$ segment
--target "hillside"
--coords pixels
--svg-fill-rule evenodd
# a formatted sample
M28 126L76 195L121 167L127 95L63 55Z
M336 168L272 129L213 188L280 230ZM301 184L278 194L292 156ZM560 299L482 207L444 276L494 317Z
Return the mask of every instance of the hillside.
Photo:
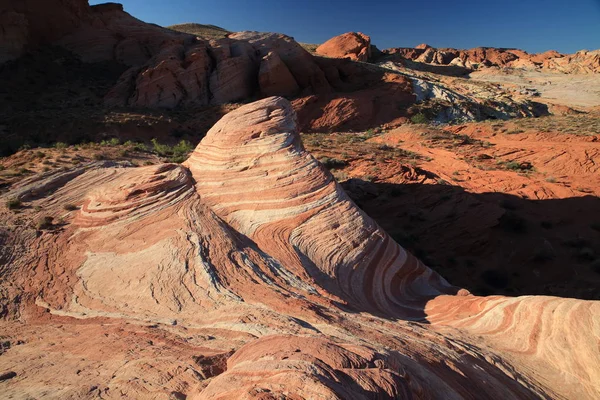
M168 26L166 28L173 30L194 35L206 39L218 39L226 37L231 32L227 30L217 26L213 25L207 25L195 23L184 23Z

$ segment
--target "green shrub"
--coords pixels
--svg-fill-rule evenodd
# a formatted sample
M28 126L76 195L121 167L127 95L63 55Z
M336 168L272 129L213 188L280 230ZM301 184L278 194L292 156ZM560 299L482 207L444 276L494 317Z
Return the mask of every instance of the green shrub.
M323 157L318 160L328 169L336 169L343 168L348 165L346 161L335 158L325 157Z
M67 148L69 146L66 143L62 142L57 142L54 144L54 148L63 150Z
M429 121L427 117L424 113L418 113L414 115L410 117L410 119L413 124L427 124Z
M142 143L139 143L129 140L122 144L126 147L130 148L131 150L138 151L144 151L146 150L146 146Z
M183 156L187 157L194 149L193 145L189 142L185 140L181 140L178 144L173 147L173 155L176 156Z
M169 162L176 163L180 163L186 160L189 155L194 149L193 145L188 141L182 139L179 143L172 147L168 145L159 143L157 139L152 139L153 151L159 156L168 158Z
M164 157L169 155L173 153L171 149L168 145L162 144L157 141L155 138L151 140L153 147L153 151L160 156Z
M7 200L6 205L8 209L12 210L20 208L22 205L22 204L20 200L16 198L12 198L12 199Z
M50 229L53 227L53 222L54 218L50 216L44 216L37 221L36 226L37 230L41 230Z

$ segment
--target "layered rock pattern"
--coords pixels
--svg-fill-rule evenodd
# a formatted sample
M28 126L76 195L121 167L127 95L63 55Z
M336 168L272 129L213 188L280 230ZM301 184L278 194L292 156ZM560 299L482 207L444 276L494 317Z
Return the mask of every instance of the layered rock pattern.
M536 69L551 72L574 74L581 74L600 73L600 60L598 51L581 51L574 54L562 54L555 51L549 51L537 54L530 54L522 50L515 49L487 48L483 47L464 50L445 48L435 48L425 44L412 48L395 48L384 50L384 54L398 56L404 59L432 65L455 66L473 69L479 69L487 67L516 68Z
M138 397L168 397L167 389L197 399L279 398L518 398L597 398L600 394L599 303L547 297L477 297L452 286L401 247L351 201L329 173L302 146L292 105L283 98L271 97L234 110L213 127L183 166L171 164L132 168L125 165L99 163L53 174L35 177L15 187L7 195L44 206L45 213L58 217L68 201L82 206L62 229L39 235L28 235L21 224L11 237L12 245L3 250L3 258L12 260L2 271L3 300L18 289L20 315L42 332L48 319L36 310L46 309L64 325L76 320L86 324L125 321L167 331L179 339L169 343L189 355L186 339L194 339L205 356L195 358L195 367L173 357L128 363L143 349L127 351L127 363L111 370L102 397L115 397L127 392ZM37 374L11 380L4 389L9 396L41 395L49 359L13 358L19 348L2 356L7 368L33 368ZM94 392L74 374L62 373L60 390L53 395L61 398ZM81 364L83 348L95 339L86 335L68 338L75 347L60 350L74 368ZM144 386L129 376L146 370ZM104 361L117 351L110 346L102 349ZM109 367L94 366L95 374Z

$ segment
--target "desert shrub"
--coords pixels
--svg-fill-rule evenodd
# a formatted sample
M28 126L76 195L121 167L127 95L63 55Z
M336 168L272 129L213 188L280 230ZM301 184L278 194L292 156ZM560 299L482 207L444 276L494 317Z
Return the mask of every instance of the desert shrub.
M62 142L56 142L54 145L55 148L58 149L63 150L67 148L69 146L66 143Z
M186 160L189 155L194 149L193 145L188 141L182 140L177 144L172 147L168 145L159 143L157 139L152 139L153 151L158 155L162 157L168 158L168 162L180 163Z
M505 167L510 170L517 171L529 171L533 170L533 166L532 164L528 162L524 162L510 161L505 164Z
M194 149L193 145L189 142L185 140L181 140L177 145L173 146L172 151L173 155L170 157L169 161L173 163L181 163L187 159L189 155Z
M332 171L332 173L337 182L341 182L345 181L349 179L349 177L347 173L343 171L341 171L335 170L337 171Z
M127 140L123 145L135 151L145 151L147 150L146 146L142 143L134 142L130 140Z
M8 209L12 210L20 208L22 205L21 201L17 198L7 199L6 205Z
M160 156L161 156L165 157L173 153L172 152L170 146L163 144L159 143L157 139L153 138L155 139L150 140L153 146L153 151Z
M51 229L53 226L53 222L54 218L50 216L44 216L37 221L36 225L36 229L39 230L44 230Z
M185 140L181 140L178 144L173 147L173 153L175 156L179 156L183 155L186 156L190 154L194 149L193 145L190 142Z
M100 143L101 146L110 147L112 147L120 145L120 140L117 138L113 138L109 140L102 140Z
M318 160L328 169L345 168L343 167L347 166L347 162L346 161L335 158L325 157L323 157Z
M377 147L378 150L385 151L390 151L394 150L394 147L390 146L386 144L382 144Z
M413 124L427 124L429 121L427 117L424 113L418 113L414 115L410 117L410 119Z
M95 153L93 156L94 160L99 161L104 160L106 158L105 154L101 153Z
M78 207L76 205L72 204L68 203L70 204L65 204L63 208L68 211L73 211L78 209Z
M362 181L363 180L367 182L373 182L376 178L372 175L365 175L362 177Z

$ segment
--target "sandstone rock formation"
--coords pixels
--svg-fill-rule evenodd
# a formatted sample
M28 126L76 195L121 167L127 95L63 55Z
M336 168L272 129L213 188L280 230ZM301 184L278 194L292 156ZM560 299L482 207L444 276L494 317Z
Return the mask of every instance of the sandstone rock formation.
M243 106L227 115L214 126L183 165L167 164L133 168L125 164L98 162L69 170L36 176L16 185L1 199L16 198L28 203L29 210L65 220L51 231L38 234L24 221L30 214L1 213L13 231L3 237L0 286L3 334L16 342L16 335L27 335L28 340L1 356L2 369L15 371L17 376L2 385L6 396L29 397L131 397L221 399L258 398L561 398L595 399L600 395L599 302L547 297L477 297L455 287L402 248L350 200L329 172L302 146L292 105L284 98L272 97ZM65 215L65 203L79 204L81 209ZM51 346L42 348L39 339L51 333Z
M320 53L343 59L313 56L288 36L273 33L239 32L214 40L205 40L189 34L174 31L140 21L123 11L123 6L112 3L89 7L84 0L53 0L49 3L30 0L24 3L13 1L2 15L8 28L3 30L0 45L7 58L13 58L26 51L48 45L62 47L86 63L108 63L128 68L103 95L105 105L111 107L158 108L165 109L190 108L240 102L275 95L293 99L303 130L326 131L337 129L360 130L383 124L396 125L406 121L411 114L409 108L419 101L432 102L432 97L422 96L406 75L364 63L356 63L351 60L368 61L372 47L368 36L358 33L349 33L333 39L319 48ZM460 96L445 96L435 112L434 120L447 121L458 116L466 118L484 118L491 115L504 118L521 115L522 106L506 100L496 102L484 101L463 92L460 103L446 101ZM427 47L417 51L428 62L450 62L455 53L442 54L438 50ZM440 93L445 90L434 81L426 84L435 87L430 93Z
M299 91L299 87L294 77L287 66L281 59L277 53L273 52L269 52L261 61L259 73L259 84L261 92L266 96L280 95L287 97L294 97Z
M422 63L437 65L448 65L459 66L471 69L478 69L486 67L501 67L535 69L553 72L579 74L600 73L600 62L598 51L581 51L571 55L564 55L552 50L538 54L530 54L524 51L516 49L488 48L482 47L465 50L443 48L437 49L425 44L413 48L395 48L384 50L385 54L398 56L405 59Z
M371 56L371 40L369 36L359 32L350 32L332 38L318 47L316 51L317 54L329 57L338 58L348 58L355 61L367 62Z

